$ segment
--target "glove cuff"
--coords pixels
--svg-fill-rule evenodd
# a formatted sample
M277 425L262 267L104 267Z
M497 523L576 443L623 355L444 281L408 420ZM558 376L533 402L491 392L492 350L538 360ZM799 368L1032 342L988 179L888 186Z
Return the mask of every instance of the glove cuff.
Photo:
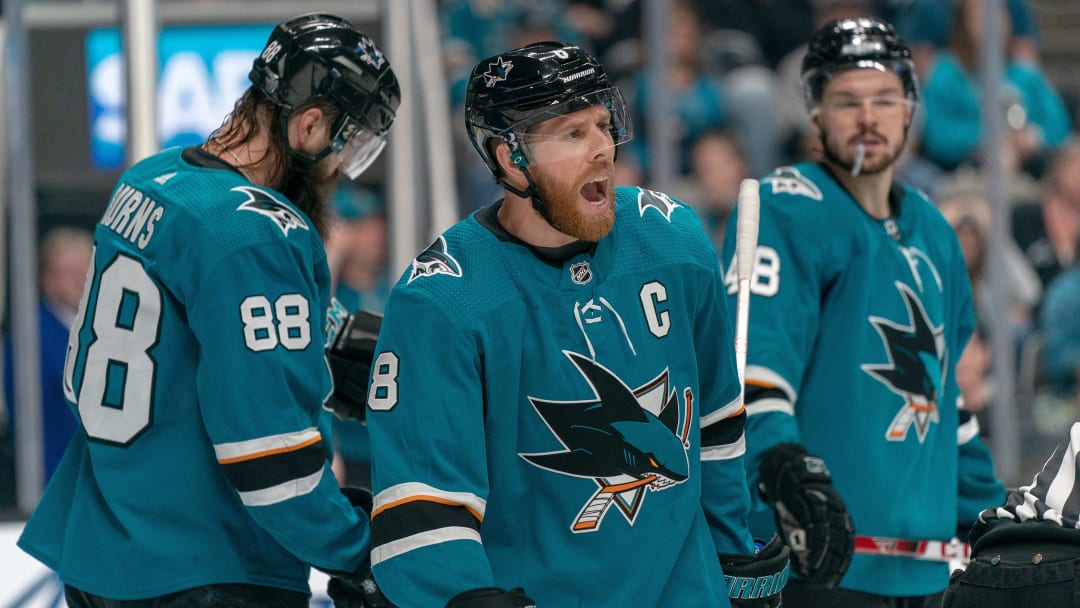
M495 587L484 587L469 590L456 595L446 604L446 608L536 608L536 602L527 596L522 588L516 587L508 591Z
M759 467L759 490L768 502L774 502L782 498L782 492L778 491L778 480L791 474L798 480L804 482L818 482L831 483L831 478L828 470L823 460L819 457L810 455L803 445L796 443L786 443L775 446L766 452Z
M724 573L724 579L732 607L774 607L780 605L781 592L789 579L789 549L781 540L776 534L755 554L717 554Z

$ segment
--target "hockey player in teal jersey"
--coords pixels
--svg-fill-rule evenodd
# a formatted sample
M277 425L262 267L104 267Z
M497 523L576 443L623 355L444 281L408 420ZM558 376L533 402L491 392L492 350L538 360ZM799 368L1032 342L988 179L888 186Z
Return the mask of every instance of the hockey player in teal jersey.
M346 21L332 15L310 14L277 25L250 73L252 84L221 128L203 146L165 150L134 165L121 176L95 232L93 262L69 346L63 386L81 427L18 542L23 549L59 573L71 607L154 606L307 607L309 565L348 578L362 579L369 550L369 515L339 490L317 422L332 385L325 354L330 278L322 238L326 230L325 197L341 174L355 179L379 153L398 106L399 86L385 58L371 40Z
M794 576L785 593L785 606L937 606L950 574L945 556L928 551L947 542L983 508L1005 497L973 417L961 409L954 367L973 329L972 296L961 251L952 228L924 195L893 181L893 165L903 149L918 95L909 52L887 23L872 19L853 19L830 23L813 36L803 66L803 85L813 125L820 132L824 161L780 168L761 180L759 238L752 289L746 382L748 476L755 490L749 523L757 536L778 530L791 546ZM727 275L729 311L736 303L736 277ZM722 260L733 259L734 239L724 241Z
M387 599L399 606L505 607L664 606L722 607L730 604L776 606L787 575L787 551L777 537L758 552L745 524L749 498L742 461L744 417L718 258L692 209L664 194L613 184L615 148L632 137L626 107L599 63L579 47L546 41L482 60L471 75L466 104L466 126L477 151L505 190L505 197L450 228L418 255L391 292L373 363L367 417L373 460L372 570Z

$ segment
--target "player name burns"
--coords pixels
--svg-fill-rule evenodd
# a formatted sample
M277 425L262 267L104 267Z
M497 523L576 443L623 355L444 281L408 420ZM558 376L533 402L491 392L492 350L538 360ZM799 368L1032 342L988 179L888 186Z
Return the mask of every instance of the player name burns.
M141 250L148 245L154 234L155 225L163 216L165 208L141 191L123 182L115 191L100 223L124 238Z

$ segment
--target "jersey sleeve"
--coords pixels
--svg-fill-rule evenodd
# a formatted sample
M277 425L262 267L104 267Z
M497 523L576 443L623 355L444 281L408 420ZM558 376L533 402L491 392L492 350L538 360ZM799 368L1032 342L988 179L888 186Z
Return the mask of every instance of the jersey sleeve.
M324 350L325 305L312 273L281 240L247 245L222 257L198 285L188 309L188 321L201 346L196 379L204 428L213 444L215 458L255 522L298 559L325 570L354 571L364 559L370 536L368 522L360 517L341 492L328 464L328 454L317 426L321 407L331 386Z
M988 448L980 437L977 419L969 412L961 410L958 434L959 449L958 470L958 507L957 522L960 529L968 528L974 524L979 513L984 509L1003 502L1006 495L1003 483L995 477L991 454Z
M367 421L373 459L374 499L372 557L373 575L389 600L399 606L441 606L463 590L494 585L494 578L479 536L488 494L488 470L485 445L482 366L478 339L456 322L445 308L428 300L420 290L400 285L391 294L376 350L369 395Z
M753 553L753 541L746 523L751 498L747 489L744 461L746 449L745 429L746 411L739 399L739 386L735 359L732 326L723 298L723 285L719 265L705 276L707 281L699 293L704 294L695 323L694 333L701 377L700 381L702 406L701 429L702 491L703 508L718 552L732 554Z

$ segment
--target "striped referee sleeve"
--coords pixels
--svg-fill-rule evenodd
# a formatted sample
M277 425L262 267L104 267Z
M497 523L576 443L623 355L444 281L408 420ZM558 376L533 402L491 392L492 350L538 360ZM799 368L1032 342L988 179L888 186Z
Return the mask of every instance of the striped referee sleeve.
M1010 492L1005 505L984 510L979 516L979 522L986 523L994 519L1009 519L1020 522L1029 521L1050 521L1067 528L1078 528L1080 517L1080 488L1077 484L1078 458L1080 454L1080 422L1075 422L1070 429L1067 442L1055 450L1040 472L1036 474L1031 484Z

